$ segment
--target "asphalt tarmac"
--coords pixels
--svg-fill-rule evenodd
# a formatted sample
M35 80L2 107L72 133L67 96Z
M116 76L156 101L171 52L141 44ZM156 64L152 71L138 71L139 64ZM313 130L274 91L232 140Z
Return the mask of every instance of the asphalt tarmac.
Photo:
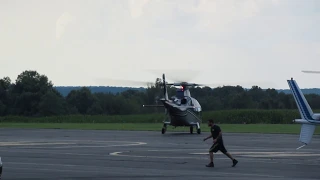
M182 179L187 180L202 179L226 179L251 180L276 179L280 180L307 179L320 179L320 136L314 136L311 144L299 150L295 149L301 145L298 141L298 135L290 135L238 134L224 133L223 136L226 148L239 162L236 167L231 167L232 163L225 155L218 153L214 156L215 168L204 167L209 161L208 150L212 140L202 141L209 133L191 134L187 132L167 132L164 136L159 132L85 130L60 130L49 129L45 130L25 129L0 129L0 153L3 163L3 180L18 179L30 179L34 180L52 179L56 180L65 179L90 179L94 180L103 179L171 179Z

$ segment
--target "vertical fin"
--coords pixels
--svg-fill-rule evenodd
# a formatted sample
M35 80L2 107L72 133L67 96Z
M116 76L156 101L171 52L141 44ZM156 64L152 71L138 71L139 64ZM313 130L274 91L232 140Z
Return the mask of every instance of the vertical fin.
M314 114L310 106L301 90L296 82L296 81L291 78L291 80L287 80L288 83L295 101L300 113L302 119L310 120L314 120L312 116Z
M308 123L308 121L313 120L314 120L313 116L314 114L310 106L301 90L295 80L294 81L292 77L291 80L287 80L288 83L295 101L300 113L301 118L304 120L306 120L306 123L304 123L301 125L301 129L300 134L299 141L305 144L297 148L297 150L305 146L311 142L316 126L313 124Z

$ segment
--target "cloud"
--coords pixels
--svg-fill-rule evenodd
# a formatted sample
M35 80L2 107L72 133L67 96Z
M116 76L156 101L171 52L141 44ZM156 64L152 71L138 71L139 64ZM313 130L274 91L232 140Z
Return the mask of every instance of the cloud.
M75 16L74 18L70 13L66 12L65 12L57 19L56 24L56 39L58 39L59 40L63 35L65 31L65 30L69 23L75 20Z
M130 11L132 18L136 18L140 17L143 13L143 9L145 5L150 1L148 0L129 0L130 10Z
M229 27L235 22L240 21L256 16L266 4L265 1L245 0L230 0L226 1L216 0L198 0L196 4L192 4L182 5L177 7L184 12L197 17L198 23L197 21L196 29L200 31L206 31L206 32L210 31L221 32L225 30Z
M244 79L250 81L271 80L287 88L285 78L298 74L302 68L307 69L319 66L320 40L320 27L316 22L320 22L319 9L319 0L294 1L290 0L164 0L97 0L93 1L77 0L64 1L60 0L49 3L38 2L37 7L27 2L21 2L19 7L14 3L9 4L5 7L0 6L0 20L5 28L0 28L0 45L4 50L0 57L7 64L17 69L0 68L4 74L16 73L22 69L32 67L46 73L54 80L55 84L90 84L90 77L108 77L153 80L151 76L145 75L138 70L133 74L133 68L142 69L160 68L165 69L199 69L205 74L197 82L209 83L213 81L240 81ZM306 86L308 81L310 85L314 82L301 76L302 82L301 86ZM71 73L76 77L64 77L65 73ZM63 64L65 69L59 68L51 68ZM21 61L26 59L32 59L32 61ZM20 66L14 66L19 61Z

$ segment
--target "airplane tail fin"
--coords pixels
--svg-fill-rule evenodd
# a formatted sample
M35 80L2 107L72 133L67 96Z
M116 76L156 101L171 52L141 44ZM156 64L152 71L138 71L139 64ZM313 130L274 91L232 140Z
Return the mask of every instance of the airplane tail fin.
M316 127L316 125L312 124L302 124L300 134L299 141L303 143L305 144L303 145L306 145L310 143Z
M291 78L291 80L287 80L288 83L295 101L300 113L301 118L307 120L314 120L313 116L314 114L310 106L301 90L296 82L296 81Z
M310 143L316 127L316 124L310 123L315 121L314 116L315 115L312 110L304 95L296 82L296 81L291 78L291 80L287 80L288 83L295 101L300 113L301 119L297 119L293 121L301 124L301 129L300 134L299 141L303 143L304 145L296 149L299 149Z

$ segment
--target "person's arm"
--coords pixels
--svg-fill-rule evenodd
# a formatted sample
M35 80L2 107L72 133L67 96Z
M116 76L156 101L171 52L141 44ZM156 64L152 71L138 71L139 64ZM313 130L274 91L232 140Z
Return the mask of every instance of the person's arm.
M203 139L203 141L204 141L212 137L212 133L211 135Z

